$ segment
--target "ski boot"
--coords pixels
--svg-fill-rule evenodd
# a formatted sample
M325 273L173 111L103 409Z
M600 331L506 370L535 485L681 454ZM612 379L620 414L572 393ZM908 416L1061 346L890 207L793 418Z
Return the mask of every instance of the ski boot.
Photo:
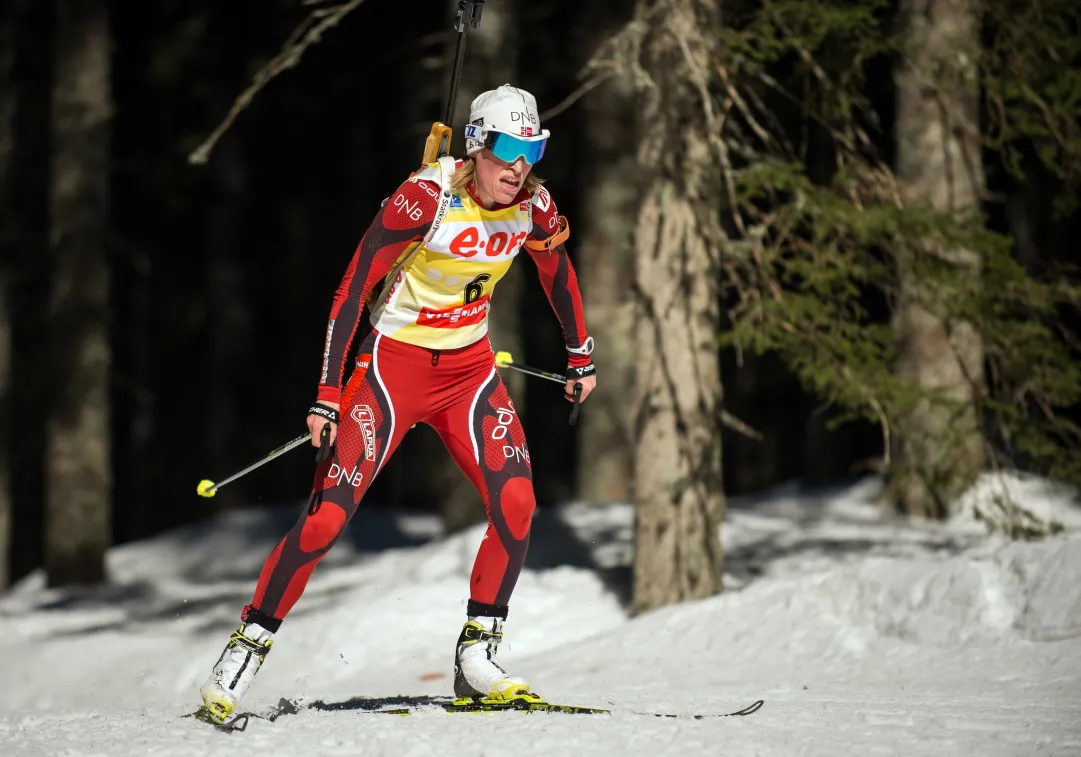
M455 656L454 694L458 703L480 702L505 703L513 702L525 704L529 702L538 703L545 701L530 690L528 683L521 678L510 675L496 660L498 646L502 640L505 609L501 607L502 617L471 614L476 608L471 600L470 613L458 639Z
M199 712L200 716L215 724L223 725L230 719L261 666L272 645L274 633L251 617L262 613L246 613L244 622L231 636L226 647L200 691L204 704ZM281 622L265 616L260 618L265 624L273 626L275 631Z

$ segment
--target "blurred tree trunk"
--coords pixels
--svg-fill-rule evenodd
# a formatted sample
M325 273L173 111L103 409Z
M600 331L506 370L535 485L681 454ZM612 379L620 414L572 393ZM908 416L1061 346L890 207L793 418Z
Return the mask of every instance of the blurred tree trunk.
M17 258L14 224L16 214L12 197L12 158L14 151L14 121L17 99L14 75L16 24L12 5L6 4L0 8L0 591L6 589L10 582L11 552L11 536L13 529L13 493L10 471L10 443L13 438L9 412L11 387L13 312L11 301L14 262Z
M897 72L898 107L896 120L897 168L903 199L908 205L928 204L938 211L961 214L978 210L984 181L979 146L966 135L978 133L979 86L976 67L980 45L976 0L903 0L901 5L904 27L905 58ZM950 502L973 481L983 465L983 445L972 397L983 386L983 352L981 336L966 321L944 321L944 306L951 296L947 288L915 273L912 256L902 262L901 289L894 318L899 337L898 374L945 397L950 404L925 401L898 422L896 470L893 481L900 509L914 516L943 517ZM909 255L936 255L979 276L979 256L966 250L943 250L915 244Z
M110 275L107 252L110 126L112 111L110 87L111 39L108 4L103 0L57 0L52 128L52 161L50 199L50 242L53 267L49 317L50 347L53 359L52 390L47 425L47 477L45 559L47 581L50 586L100 582L106 578L105 552L110 542L111 471L110 466Z
M634 464L634 423L631 396L635 373L635 339L633 287L635 219L639 203L636 156L627 146L633 143L628 127L634 124L635 111L630 81L616 75L584 97L580 106L584 113L584 154L590 158L581 171L587 177L582 191L584 212L577 226L575 247L583 252L576 263L582 291L586 323L598 346L593 356L600 379L578 424L578 496L590 500L631 500ZM608 0L596 0L588 5L584 21L588 49L596 49L613 31L619 20Z
M463 125L468 123L469 105L477 95L505 83L514 83L517 70L517 32L516 3L485 3L479 30L469 30L466 53L453 121L454 141L450 149L451 154L464 155ZM437 492L446 532L454 532L486 519L484 508L474 488L453 462L434 433L422 436L435 451L424 459L439 460L431 479L438 487ZM492 298L489 335L494 350L510 352L521 360L520 307L525 261L518 260L500 281ZM524 411L525 385L521 374L507 370L502 377L519 414ZM445 114L446 94L445 88L440 109L431 120L441 120ZM457 38L455 34L447 58L452 66L454 48ZM457 3L451 2L451 20Z
M722 588L722 554L719 531L724 509L719 415L723 397L716 340L720 331L718 259L722 237L717 212L724 204L720 174L708 135L717 133L707 119L707 104L703 102L716 76L712 60L720 23L718 4L679 0L640 0L636 14L647 26L640 53L642 69L652 79L639 104L641 136L638 161L645 190L637 227L635 285L638 292L635 400L636 413L634 607L639 613L664 604L710 596Z

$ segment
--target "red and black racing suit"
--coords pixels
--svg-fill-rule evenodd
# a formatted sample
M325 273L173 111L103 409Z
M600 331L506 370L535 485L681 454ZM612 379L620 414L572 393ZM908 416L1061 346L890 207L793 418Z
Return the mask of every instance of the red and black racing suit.
M315 566L338 540L371 483L412 425L428 423L440 436L454 460L478 490L490 520L474 564L470 582L469 615L503 617L525 560L535 502L529 453L523 428L494 363L494 355L487 336L463 348L434 351L370 331L359 350L361 366L342 390L345 359L365 302L410 245L425 237L438 208L434 193L408 181L397 190L422 209L419 220L389 211L396 203L386 202L363 237L336 292L330 317L338 323L326 347L326 369L318 389L318 401L340 402L340 422L333 456L320 465L309 504L265 562L251 603L243 614L274 631L301 595ZM581 347L587 338L577 280L564 246L545 252L529 250L551 304L561 324L568 349ZM531 238L545 240L558 215L553 201L545 210L535 207ZM590 357L568 353L570 366L589 365ZM530 199L522 192L514 203Z

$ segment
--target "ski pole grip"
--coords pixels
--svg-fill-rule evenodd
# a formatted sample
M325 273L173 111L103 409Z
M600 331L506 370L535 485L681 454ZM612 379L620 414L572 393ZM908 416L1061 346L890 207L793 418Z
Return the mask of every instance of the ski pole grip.
M324 424L320 431L319 439L320 443L315 456L316 462L322 462L328 458L331 454L330 433L330 424Z
M569 425L575 425L579 414L582 389L581 383L575 383L573 390L573 404L569 419Z

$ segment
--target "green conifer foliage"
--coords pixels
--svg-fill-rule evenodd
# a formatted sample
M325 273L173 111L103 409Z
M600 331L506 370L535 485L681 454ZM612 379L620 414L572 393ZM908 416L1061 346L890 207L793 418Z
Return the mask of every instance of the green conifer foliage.
M902 269L949 296L935 304L946 323L966 321L982 336L986 376L973 396L988 467L996 469L1015 467L1081 484L1081 428L1062 411L1081 402L1081 341L1070 329L1081 305L1081 279L1075 269L1045 267L1029 271L1015 259L1012 238L989 227L985 213L996 198L987 196L979 212L947 213L903 202L890 154L890 124L880 123L867 78L872 65L892 65L900 54L895 17L881 0L768 0L740 17L729 16L717 65L723 85L711 93L718 124L716 157L729 195L723 281L729 306L726 346L780 354L810 390L840 411L835 422L866 417L882 426L885 468L898 466L895 445L898 420L924 401L950 408L957 401L918 386L894 372L897 336L888 319L868 304L883 301L889 311L896 306ZM1069 0L1029 3L989 0L980 7L986 45L978 55L982 115L971 137L984 147L984 164L998 161L1022 178L1026 150L1060 181L1056 211L1076 213L1081 167L1081 43L1077 10ZM941 250L966 250L979 257L976 273ZM821 171L822 155L829 156L828 170Z

